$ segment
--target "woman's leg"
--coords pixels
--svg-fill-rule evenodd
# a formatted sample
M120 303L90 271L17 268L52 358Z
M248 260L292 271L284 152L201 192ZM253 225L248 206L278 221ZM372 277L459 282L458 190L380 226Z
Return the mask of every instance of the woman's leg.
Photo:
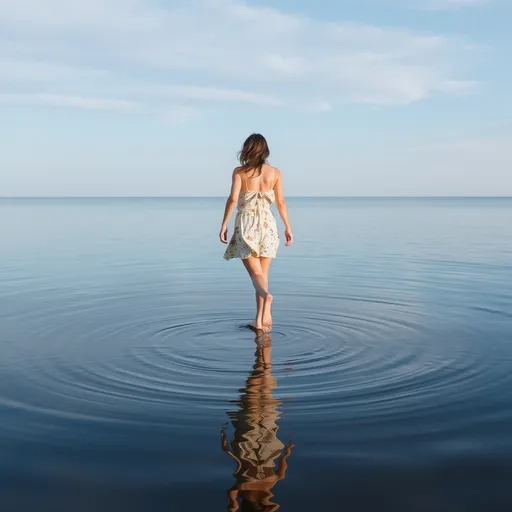
M255 292L256 302L256 318L257 318L260 311L261 311L261 315L263 311L264 299L257 293L259 292Z
M258 300L257 307L257 313L255 322L252 326L258 329L264 329L263 318L265 314L270 308L272 297L268 290L268 286L259 258L250 256L252 257L242 260L242 261L250 276L257 294L262 299L262 303Z
M269 285L269 271L272 260L272 258L264 257L259 258L263 274L264 274L267 285L267 289ZM272 321L271 308L269 307L267 311L264 312L262 321L264 326L271 328L272 326ZM260 298L261 303L261 307L263 310L263 299Z

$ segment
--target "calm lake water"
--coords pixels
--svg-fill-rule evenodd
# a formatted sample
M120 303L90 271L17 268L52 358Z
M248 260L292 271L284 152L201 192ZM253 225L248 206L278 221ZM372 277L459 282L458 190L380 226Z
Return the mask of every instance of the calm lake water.
M253 313L254 291L240 261L223 261L224 248L217 239L223 208L223 199L0 200L0 511L174 511L269 510L298 511L512 511L512 199L292 199L288 202L296 242L290 249L282 246L271 271L275 326L271 335L258 338L244 326Z

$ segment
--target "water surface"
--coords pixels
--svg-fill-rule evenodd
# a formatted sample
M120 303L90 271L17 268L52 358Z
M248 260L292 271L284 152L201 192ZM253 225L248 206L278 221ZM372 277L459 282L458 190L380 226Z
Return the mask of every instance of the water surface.
M253 313L254 295L242 264L222 260L224 247L217 241L223 199L0 200L0 510L68 511L215 510L262 510L305 511L317 510L470 511L508 510L512 505L512 228L512 199L307 199L293 198L288 201L296 242L290 249L282 246L271 270L275 325L271 336L257 337L244 326Z

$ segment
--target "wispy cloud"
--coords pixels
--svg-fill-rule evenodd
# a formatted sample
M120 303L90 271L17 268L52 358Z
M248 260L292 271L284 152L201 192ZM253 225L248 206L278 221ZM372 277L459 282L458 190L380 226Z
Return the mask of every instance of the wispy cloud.
M145 95L147 97L152 97L171 98L175 100L180 100L200 102L216 102L239 103L247 103L261 106L276 107L282 107L286 106L286 102L278 97L266 94L262 94L241 90L223 88L205 87L190 85L144 85L131 87L132 93Z
M488 4L492 0L411 0L411 5L416 8L424 10L456 10L464 8L473 7L477 7L482 6Z
M33 105L38 105L60 107L68 107L84 109L99 110L133 111L138 107L136 103L123 100L84 97L63 95L45 94L18 94L0 93L0 104Z
M241 103L262 107L309 108L326 111L338 103L365 103L383 105L408 104L436 94L466 95L475 86L469 74L473 64L471 50L466 42L454 37L346 22L327 22L281 12L276 9L251 5L241 0L172 0L165 5L148 0L0 0L0 86L4 99L21 102L20 90L24 100L59 106L64 103L81 108L110 108L127 111L140 102L148 111L170 108L172 112L181 101L185 109L194 107L194 116L205 103ZM477 0L439 0L439 4L468 4ZM87 100L112 96L115 100Z
M10 58L1 58L2 51L0 48L0 84L12 83L13 84L34 83L64 81L70 82L83 80L85 78L89 80L96 81L109 76L108 72L84 68L78 70L75 66L51 62L42 62L28 56L18 56L15 54L11 54Z

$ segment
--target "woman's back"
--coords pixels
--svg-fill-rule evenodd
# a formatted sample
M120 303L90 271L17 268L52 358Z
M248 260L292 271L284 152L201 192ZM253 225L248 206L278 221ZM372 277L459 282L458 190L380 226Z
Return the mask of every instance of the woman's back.
M240 176L242 182L241 189L242 192L251 191L260 191L260 192L272 190L275 184L276 172L274 168L267 164L264 164L259 173L258 169L251 169L247 170L240 168L236 171Z

